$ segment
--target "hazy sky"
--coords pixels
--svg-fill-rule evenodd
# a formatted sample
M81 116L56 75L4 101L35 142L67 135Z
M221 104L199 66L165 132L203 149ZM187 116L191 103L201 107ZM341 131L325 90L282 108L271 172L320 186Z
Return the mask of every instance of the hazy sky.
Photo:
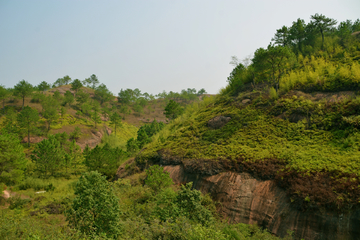
M360 0L255 0L251 1L239 0L190 0L101 0L96 1L86 0L0 0L0 84L10 88L23 79L35 85L43 81L53 83L58 78L68 75L73 79L82 80L95 73L101 82L106 84L111 91L117 95L121 88L138 88L142 91L155 94L164 90L180 91L187 88L205 88L208 93L217 93L220 88L226 86L226 80L233 67L229 63L233 54L242 59L251 54L258 48L267 46L276 31L284 25L289 26L298 18L303 18L307 24L310 20L310 15L317 13L342 21L349 19L353 21L360 17Z

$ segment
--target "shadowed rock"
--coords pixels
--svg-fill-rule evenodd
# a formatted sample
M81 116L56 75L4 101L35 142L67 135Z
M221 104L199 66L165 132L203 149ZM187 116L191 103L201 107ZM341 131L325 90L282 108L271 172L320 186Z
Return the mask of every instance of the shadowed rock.
M225 124L229 122L231 119L230 117L222 116L217 116L212 119L208 121L208 127L212 129L218 129L222 128Z

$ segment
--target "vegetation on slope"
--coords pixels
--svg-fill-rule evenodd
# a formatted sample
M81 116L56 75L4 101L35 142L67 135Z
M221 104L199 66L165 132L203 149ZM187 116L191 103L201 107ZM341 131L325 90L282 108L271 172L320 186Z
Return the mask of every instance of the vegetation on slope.
M283 42L278 39L266 49L261 48L256 51L251 64L246 66L238 62L228 79L229 85L215 98L205 100L188 108L183 115L172 122L155 137L155 141L147 146L136 159L138 165L144 167L148 162L157 163L165 158L174 159L178 162L185 161L192 161L194 170L204 174L212 174L225 170L246 171L264 179L275 179L279 185L287 189L291 200L300 209L324 207L343 211L359 205L360 199L360 147L359 119L360 100L358 96L360 77L360 38L351 32L360 30L360 21L345 21L335 28L335 21L318 14L311 17L312 21L307 26L302 19L294 22L292 27L281 29ZM212 128L208 122L220 116L230 118L230 122L218 129ZM300 42L296 30L300 24L304 28ZM322 33L319 23L332 22ZM332 92L332 94L322 94L313 91ZM203 169L216 168L210 172ZM280 37L278 29L276 37ZM352 92L339 92L345 90Z

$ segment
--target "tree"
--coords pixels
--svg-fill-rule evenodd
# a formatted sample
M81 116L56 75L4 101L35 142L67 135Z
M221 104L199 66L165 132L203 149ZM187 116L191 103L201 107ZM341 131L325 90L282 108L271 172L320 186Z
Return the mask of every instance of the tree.
M69 149L70 164L73 169L74 169L74 173L77 174L78 172L78 167L83 161L83 156L81 148L77 145L75 139L73 139L70 144Z
M234 92L234 94L238 92L241 89L245 82L244 79L244 77L246 69L243 64L239 63L232 71L227 79L227 80L229 83L229 85Z
M102 84L96 88L95 91L95 97L100 101L101 105L105 102L107 102L111 100L112 98L112 94L107 88L105 84Z
M60 143L54 135L50 135L48 139L45 139L38 143L35 148L31 155L31 159L35 164L37 171L45 177L48 177L48 173L49 175L54 176L57 170L61 169L64 164L65 156L65 152Z
M204 88L200 89L197 93L197 96L200 96L207 93L205 89Z
M19 132L19 131L18 127L16 123L17 123L17 114L12 107L11 107L7 109L6 116L4 123L5 126L1 129L1 133L18 134Z
M118 224L120 211L118 200L113 191L111 185L107 182L106 178L96 171L86 173L81 176L75 187L75 197L70 209L66 213L67 220L71 226L80 231L87 234L95 234L99 235L105 233L107 237L118 239L117 238L120 232Z
M301 54L302 51L302 48L303 42L306 36L306 32L305 31L306 25L304 20L299 18L298 18L296 22L293 22L292 26L290 28L290 39L294 44L298 46L298 50Z
M278 92L280 79L286 70L286 66L289 62L292 55L287 47L275 46L269 44L267 49L260 48L256 50L253 61L253 64L257 72L261 74L262 77L267 78L268 81L275 86L277 92Z
M88 102L88 101L90 97L89 93L86 92L81 90L82 89L80 89L77 94L76 96L76 100L79 106L80 106L85 103Z
M16 134L10 134L4 133L0 135L0 190L2 193L1 184L12 185L19 183L23 177L23 171L26 166L26 161L24 151L22 146Z
M3 114L5 114L5 101L8 97L10 94L10 92L2 85L0 85L0 100L2 100L3 104Z
M97 171L107 176L108 179L112 179L116 173L122 159L127 156L125 152L118 148L112 148L106 143L102 148L98 145L94 148L84 153L85 160L84 162L87 167L89 171Z
M79 79L75 79L71 84L71 90L75 91L74 97L76 97L76 95L79 89L83 86L80 80Z
M129 89L124 90L122 88L118 94L118 102L122 103L126 105L133 101L133 90Z
M284 47L288 45L289 45L290 41L289 37L290 35L290 31L288 27L284 26L280 29L277 29L274 38L271 40L274 41L276 45L277 44Z
M129 111L129 107L126 105L121 105L119 110L121 114L122 112L123 114L123 119L125 119L127 113L128 115Z
M157 193L158 192L162 189L170 186L174 183L170 177L169 173L164 171L164 168L159 166L160 165L154 165L149 168L146 171L147 177L146 175L145 184L148 186L155 192Z
M136 140L140 149L143 148L144 145L151 142L151 139L147 134L144 128L140 128L137 133L137 140Z
M101 121L99 113L100 111L100 106L98 102L97 101L93 101L91 106L92 112L91 117L94 122L95 126L96 129L97 127L97 123L100 123Z
M28 148L30 145L30 132L36 125L39 119L39 115L37 110L32 108L28 106L26 106L17 116L17 121L19 126L26 129L28 138Z
M45 81L42 81L37 87L38 90L43 92L43 93L49 89L50 89L51 85L50 87L50 84Z
M316 13L316 14L311 16L312 21L313 23L320 32L322 37L322 42L321 49L324 50L324 33L337 23L337 21L333 19L325 17L324 15Z
M94 89L96 89L96 87L99 83L99 81L96 75L94 74L93 73L90 77L91 88Z
M126 146L127 151L126 149L126 151L131 154L132 154L139 150L139 147L137 141L133 138L131 138L127 141Z
M137 103L133 106L134 112L135 112L139 115L138 116L142 115L140 114L143 113L143 107L138 103Z
M63 81L64 85L68 85L71 81L72 79L67 75L63 77Z
M121 127L122 125L121 121L121 117L115 112L110 116L110 121L112 125L113 123L115 130L115 137L116 135L116 131L117 127Z
M64 105L68 104L70 106L74 101L74 97L72 93L68 90L67 90L64 95Z
M33 90L33 86L31 84L24 80L23 80L14 86L14 92L13 94L22 98L23 99L22 110L24 107L24 101L25 97L30 96Z
M201 223L201 224L206 225L210 223L213 219L211 212L207 209L201 204L202 200L201 192L192 188L194 183L190 182L185 185L181 185L181 189L178 193L176 201L182 215L192 220L194 220Z
M176 118L181 115L184 111L184 109L180 106L181 105L173 100L170 100L168 104L166 105L164 114L167 115L165 116L171 120Z
M65 107L61 107L60 110L61 117L63 118L66 113L67 112Z
M51 124L52 122L56 121L59 117L58 110L59 104L60 103L50 96L47 96L43 102L41 104L43 108L42 115L47 121L48 125L48 130L50 130Z
M63 97L58 90L56 90L53 95L53 97L56 101L61 102L62 102L63 98Z

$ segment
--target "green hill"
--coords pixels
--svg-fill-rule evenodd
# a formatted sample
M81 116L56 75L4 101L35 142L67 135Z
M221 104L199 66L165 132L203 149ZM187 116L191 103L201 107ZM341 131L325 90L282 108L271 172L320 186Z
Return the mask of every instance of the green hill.
M137 156L136 161L139 166L144 166L148 163L175 164L183 161L192 162L193 169L204 174L212 174L226 170L250 172L263 179L275 179L279 185L287 189L291 200L298 208L325 207L344 211L354 205L359 205L360 199L360 134L359 130L360 110L360 99L358 95L360 88L360 39L357 34L350 34L360 29L360 21L340 23L338 27L327 26L324 39L318 30L324 19L316 21L316 14L307 26L303 21L294 22L292 26L277 30L275 37L281 35L285 42L270 44L267 49L260 48L256 50L251 64L246 66L238 62L228 79L229 84L218 96L206 99L201 103L188 108L185 114L172 122ZM302 42L296 40L298 23L303 25ZM173 160L164 163L164 158Z

